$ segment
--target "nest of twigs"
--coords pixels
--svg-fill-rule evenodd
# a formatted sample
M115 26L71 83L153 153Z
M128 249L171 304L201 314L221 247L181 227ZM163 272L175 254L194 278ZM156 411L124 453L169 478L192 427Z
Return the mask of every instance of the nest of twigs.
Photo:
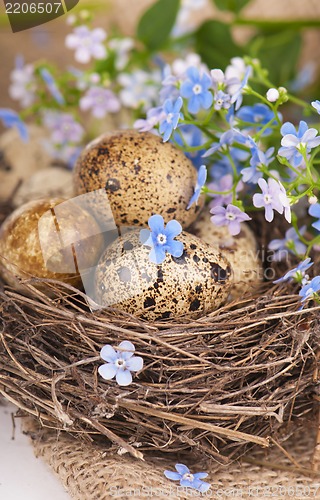
M48 284L54 292L54 298L49 298L34 287L35 279L28 282L30 295L26 296L0 284L0 394L16 404L21 410L38 418L42 425L67 430L78 437L98 441L103 447L116 446L119 452L126 451L139 458L149 452L156 454L168 452L195 458L200 455L210 457L224 463L242 453L251 445L267 446L281 436L284 424L313 417L317 400L317 360L320 343L320 307L316 305L299 310L299 300L294 287L282 287L265 284L257 295L227 305L199 320L175 322L165 321L152 324L110 309L93 313L89 311L83 294L69 286L53 281ZM97 371L102 361L98 354L104 344L118 345L123 339L134 342L136 354L144 357L144 369L129 387L120 387L115 382L102 380ZM261 244L267 235L260 231Z

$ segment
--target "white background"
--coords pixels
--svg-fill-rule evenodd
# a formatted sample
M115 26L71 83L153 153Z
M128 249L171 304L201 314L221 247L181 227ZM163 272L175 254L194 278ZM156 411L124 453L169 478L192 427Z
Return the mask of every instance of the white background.
M12 439L13 434L13 430L11 414L15 412L15 407L11 405L2 406L0 403L0 500L70 500L70 497L64 489L58 478L45 462L40 458L35 457L30 439L21 433L20 426L20 419L16 419L15 439Z

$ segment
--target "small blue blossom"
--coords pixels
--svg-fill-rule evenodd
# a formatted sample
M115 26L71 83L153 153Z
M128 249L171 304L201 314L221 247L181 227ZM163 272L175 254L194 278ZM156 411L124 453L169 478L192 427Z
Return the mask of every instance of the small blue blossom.
M82 126L77 122L71 114L67 113L58 112L50 111L46 111L44 115L43 121L45 126L51 131L51 139L53 143L57 145L74 144L81 142L84 134L84 130Z
M295 268L289 271L282 277L277 280L274 281L275 284L287 281L291 282L292 281L300 282L301 283L303 278L308 276L304 273L313 265L313 262L311 262L311 258L306 258L304 261L300 262L298 266Z
M81 98L79 102L80 109L84 111L90 110L92 115L93 116L98 119L103 119L107 113L116 113L121 109L121 105L119 100L113 92L109 89L97 86L91 86Z
M106 32L101 28L97 28L90 30L86 25L82 25L74 28L73 33L67 35L65 42L66 47L75 51L75 58L77 62L84 64L90 62L91 58L98 59L100 60L105 58L107 54L106 48L102 43L106 38Z
M320 113L320 101L318 100L311 102L312 107L318 112L319 115Z
M299 235L293 227L292 227L286 231L284 239L275 239L271 241L268 246L269 250L274 252L272 260L276 261L280 261L287 256L287 252L288 250L296 255L304 255L306 251L307 247L304 243L300 241ZM306 226L302 226L299 230L299 232L302 236L306 230Z
M104 346L101 350L100 355L103 360L108 363L101 365L98 369L99 374L106 380L110 380L116 377L117 383L121 386L126 386L132 383L132 378L131 372L139 372L143 367L143 358L134 355L135 347L130 341L122 341L115 350L110 344Z
M232 128L221 134L221 135L218 143L215 143L211 148L207 150L203 157L207 157L211 155L220 150L223 151L228 150L229 146L236 142L245 144L247 140L247 138L237 130L233 128Z
M22 140L26 142L28 141L28 131L26 126L18 114L14 111L10 109L6 108L0 108L0 119L3 123L4 126L8 128L16 127L19 133Z
M55 100L58 104L63 105L65 104L65 100L63 96L58 88L57 84L50 72L47 68L41 68L40 70L40 74L46 85L50 93Z
M190 147L196 148L202 145L204 140L203 135L200 129L193 125L183 125L179 127L179 132L175 132L173 137L174 141L182 147L186 144ZM202 156L206 149L198 149L194 151L184 151L185 154L191 161L198 171L203 162Z
M257 132L261 130L263 126L270 122L274 118L274 114L272 110L265 104L261 103L257 103L252 106L243 106L236 114L236 118L237 118L251 125L245 128L256 128ZM269 135L273 132L271 128L267 128L262 135L265 136ZM271 125L278 125L275 118Z
M229 109L231 105L231 96L221 90L219 90L214 96L214 109L217 110L225 109Z
M159 131L162 136L163 134L163 141L165 142L169 140L173 132L177 127L179 120L184 117L180 111L183 104L183 101L181 97L178 97L176 101L172 101L170 98L166 100L163 105L164 116L161 121Z
M299 294L302 298L301 297L301 302L306 302L304 301L310 300L314 298L317 298L317 294L320 290L320 276L316 276L308 283L302 287L299 293Z
M283 136L281 143L282 147L279 149L278 154L286 158L294 168L301 165L303 161L303 152L309 153L311 149L317 147L320 143L320 136L317 136L318 131L314 128L309 129L307 123L304 121L300 121L298 132L292 123L288 122L284 123L281 129L281 133Z
M312 227L313 227L318 231L320 231L320 203L315 203L310 206L308 212L312 217L315 217L319 219L319 220L313 223L312 222Z
M164 115L163 106L158 106L160 107L156 107L150 108L147 112L146 119L140 119L136 120L133 127L141 132L145 132L152 131L160 122L163 119Z
M253 203L255 207L260 208L265 207L265 217L268 222L272 221L274 217L274 210L281 214L285 213L285 217L288 222L291 222L291 214L289 201L286 195L285 190L281 183L270 177L267 184L266 180L262 178L258 180L259 187L260 187L263 194L255 193L253 197Z
M243 182L257 184L258 180L263 176L262 172L259 169L262 165L267 166L273 161L274 157L272 156L274 152L274 147L270 147L265 153L258 148L256 148L250 160L250 167L245 168L241 170L242 178Z
M214 225L219 226L228 226L229 231L232 236L239 234L241 230L240 222L251 220L251 218L244 212L237 207L231 204L226 207L217 206L211 209L210 212L213 215L210 220Z
M208 483L201 480L204 479L209 475L201 472L192 474L187 466L183 464L176 464L175 468L177 472L166 470L164 472L165 477L171 480L180 481L180 486L187 488L191 488L200 491L202 494L208 491L211 485Z
M180 223L175 220L170 220L164 228L164 220L162 216L158 215L154 215L149 218L148 223L151 230L143 229L140 232L140 242L144 245L151 247L151 251L149 255L150 261L158 265L163 263L166 257L166 252L175 257L181 257L184 249L183 243L174 239L177 236L181 233L182 229Z
M252 69L249 65L246 70L245 74L242 80L239 84L235 85L233 85L234 89L232 93L231 103L236 105L235 106L235 110L239 109L242 103L243 99L243 93L247 84L252 71Z
M189 210L193 204L194 203L198 204L197 203L200 196L201 192L202 189L205 184L207 177L207 169L205 165L201 165L198 172L197 180L193 195L192 196L187 207L187 210Z
M181 96L188 99L188 111L193 114L197 114L200 109L209 109L213 102L213 96L209 89L212 84L211 78L205 73L200 74L199 70L195 67L191 67L186 71L188 79L184 81L180 89Z

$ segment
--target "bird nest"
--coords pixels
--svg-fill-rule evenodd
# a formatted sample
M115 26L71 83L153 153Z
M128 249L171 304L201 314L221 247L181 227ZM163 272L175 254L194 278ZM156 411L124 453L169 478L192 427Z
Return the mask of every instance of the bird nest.
M299 301L294 287L274 286L266 282L256 294L231 303L198 320L160 321L152 324L109 308L96 312L89 311L84 294L70 286L54 281L46 281L54 296L50 298L35 288L37 278L32 278L26 284L30 293L24 295L0 283L0 394L15 404L23 411L36 417L43 426L64 429L79 438L97 442L104 447L114 447L119 452L128 452L139 459L148 454L172 453L191 458L210 457L223 464L243 453L252 445L268 446L287 434L282 431L290 421L295 426L306 418L315 423L315 407L319 397L317 393L317 361L320 344L319 305L299 310ZM106 344L116 346L123 340L133 341L138 355L143 356L145 366L130 386L120 387L113 381L104 381L97 372L102 361L99 355L101 347ZM258 219L256 226L261 245L265 245L266 229ZM2 219L11 208L7 205L0 208ZM277 271L281 274L287 269L283 267Z

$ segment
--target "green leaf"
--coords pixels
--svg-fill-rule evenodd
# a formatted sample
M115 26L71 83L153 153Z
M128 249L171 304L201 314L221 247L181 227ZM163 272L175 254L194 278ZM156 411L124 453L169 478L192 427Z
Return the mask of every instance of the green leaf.
M247 48L251 56L260 59L262 66L269 70L269 79L275 86L285 86L296 74L298 59L300 54L302 41L301 34L291 30L279 31L257 35L249 43Z
M252 0L213 0L213 1L217 7L219 9L223 11L230 11L237 14Z
M235 43L232 37L229 25L219 21L213 20L204 22L195 34L196 50L200 55L205 63L211 68L219 68L224 69L226 65L228 65L232 57L243 55L243 49Z
M138 23L137 32L137 37L152 51L159 49L165 44L173 28L178 12L180 4L180 0L159 0L145 12Z

